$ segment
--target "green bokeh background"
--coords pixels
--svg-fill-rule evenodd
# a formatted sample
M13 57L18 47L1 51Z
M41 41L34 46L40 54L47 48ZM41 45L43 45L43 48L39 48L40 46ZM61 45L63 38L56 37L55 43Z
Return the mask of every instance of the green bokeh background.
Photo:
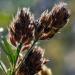
M45 57L46 57L51 60L50 61L47 65L52 69L53 75L75 75L75 58L74 60L75 56L75 34L74 36L75 32L75 0L0 0L0 27L3 27L6 31L16 13L18 8L27 7L29 7L31 11L31 12L35 14L35 18L37 19L43 11L47 9L51 10L52 6L56 3L60 2L61 1L67 2L68 4L68 8L69 8L71 12L71 16L68 24L63 28L59 31L61 33L57 33L52 39L44 41L40 41L40 44L39 45L43 47L45 50ZM6 56L4 52L0 49L1 50L0 59L2 59L5 63L5 64L9 65L6 63L8 62ZM4 75L1 70L0 71L0 75ZM1 32L0 34L1 36Z

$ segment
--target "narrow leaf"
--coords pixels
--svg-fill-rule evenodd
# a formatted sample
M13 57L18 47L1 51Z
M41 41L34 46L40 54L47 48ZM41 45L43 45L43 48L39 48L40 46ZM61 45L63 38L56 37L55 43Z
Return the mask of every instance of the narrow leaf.
M6 74L7 73L7 69L3 62L0 60L0 69Z
M12 65L13 63L14 65L14 54L10 44L8 42L6 38L3 38L1 42L1 46L4 51L7 55Z

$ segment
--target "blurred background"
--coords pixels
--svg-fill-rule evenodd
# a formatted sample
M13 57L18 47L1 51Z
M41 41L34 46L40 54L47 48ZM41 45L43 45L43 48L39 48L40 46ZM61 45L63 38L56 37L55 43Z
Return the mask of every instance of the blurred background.
M50 62L48 62L47 66L52 69L53 75L75 75L75 0L0 0L0 38L2 34L1 31L3 31L2 26L4 29L4 35L8 34L7 33L7 29L12 20L12 19L15 15L17 11L18 8L27 7L28 7L32 10L30 11L35 14L35 18L37 19L43 11L47 9L50 10L51 10L55 3L59 3L61 1L67 2L68 4L68 6L71 11L71 15L69 23L63 28L51 39L47 41L39 41L41 42L40 44L45 50L45 58L46 56L49 60L50 58ZM8 65L7 63L8 61L5 54L1 49L0 47L0 59L4 61L6 65L7 64ZM0 71L0 75L4 75L1 70Z

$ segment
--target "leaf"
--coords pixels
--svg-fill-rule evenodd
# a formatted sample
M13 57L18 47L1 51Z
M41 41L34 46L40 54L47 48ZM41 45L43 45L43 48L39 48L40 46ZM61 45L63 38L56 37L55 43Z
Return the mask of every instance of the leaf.
M3 62L0 60L0 68L6 75L7 73L7 69Z
M8 42L6 38L2 38L1 45L2 48L7 55L12 65L14 64L14 54L10 44Z

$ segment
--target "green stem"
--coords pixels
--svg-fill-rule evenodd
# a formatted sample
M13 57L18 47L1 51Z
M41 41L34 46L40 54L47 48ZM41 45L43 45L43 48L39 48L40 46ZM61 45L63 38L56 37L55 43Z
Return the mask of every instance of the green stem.
M30 50L29 48L28 51L24 58L24 61L26 59L28 55L31 51L33 47L38 40L37 38L33 43L31 47L30 46Z
M16 57L15 64L16 64L20 51L22 47L22 41L17 48L16 53Z
M18 46L16 52L14 65L13 66L13 70L12 75L15 75L15 68L19 55L20 51L22 47L22 41Z

